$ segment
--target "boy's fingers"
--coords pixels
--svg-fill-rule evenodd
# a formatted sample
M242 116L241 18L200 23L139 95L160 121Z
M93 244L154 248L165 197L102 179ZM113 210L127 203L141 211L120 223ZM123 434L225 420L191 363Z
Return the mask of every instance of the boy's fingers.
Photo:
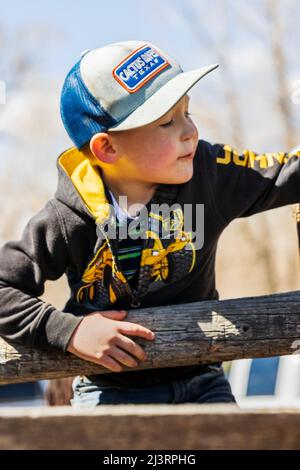
M128 354L123 350L116 346L112 346L110 349L109 354L112 358L129 367L137 367L138 363L132 356Z
M115 344L117 345L137 358L141 361L145 360L147 355L140 345L139 345L129 338L123 335L120 335L116 340Z
M132 323L127 322L123 323L122 323L119 329L120 332L124 334L135 336L137 336L150 340L154 339L155 335L152 331L140 325Z
M121 365L113 358L107 355L105 355L101 360L101 364L99 361L98 363L108 369L114 372L120 372L123 370Z
M94 358L89 355L84 354L80 353L76 353L76 355L84 360L92 362L100 365L114 372L121 372L123 369L121 365L116 361L114 359L107 355L101 357L101 361L97 356L97 354Z

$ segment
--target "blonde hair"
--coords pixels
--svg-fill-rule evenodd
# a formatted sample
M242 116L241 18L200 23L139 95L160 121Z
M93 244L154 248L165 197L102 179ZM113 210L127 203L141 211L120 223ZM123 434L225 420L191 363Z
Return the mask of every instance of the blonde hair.
M81 147L80 146L80 151L89 159L92 165L96 166L100 166L100 163L96 156L94 155L90 149L90 142L88 142Z

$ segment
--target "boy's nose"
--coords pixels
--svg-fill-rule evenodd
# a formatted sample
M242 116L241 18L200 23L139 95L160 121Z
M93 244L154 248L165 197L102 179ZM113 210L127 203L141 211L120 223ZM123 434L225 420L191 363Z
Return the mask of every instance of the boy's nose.
M184 127L182 135L182 140L187 141L185 140L190 140L194 138L198 135L198 132L196 127L194 123L191 121L192 122L187 122Z

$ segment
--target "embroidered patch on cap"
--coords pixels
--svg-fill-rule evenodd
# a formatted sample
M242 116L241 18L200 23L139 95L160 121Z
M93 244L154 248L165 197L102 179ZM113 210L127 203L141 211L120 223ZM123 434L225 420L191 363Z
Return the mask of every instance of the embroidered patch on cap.
M165 68L170 65L168 61L151 46L145 45L132 53L121 62L118 66L114 68L113 73L114 78L120 83L122 87L126 89L129 93L133 93L140 89L145 83L159 73Z

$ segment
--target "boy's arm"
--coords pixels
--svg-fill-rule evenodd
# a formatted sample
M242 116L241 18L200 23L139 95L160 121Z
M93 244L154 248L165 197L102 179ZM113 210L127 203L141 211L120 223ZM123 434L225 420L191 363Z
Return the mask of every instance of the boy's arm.
M300 149L289 153L284 152L259 154L246 150L239 152L227 145L218 144L212 145L204 141L199 141L199 152L198 164L207 176L208 185L210 189L210 196L217 215L223 224L227 224L235 218L246 217L260 212L300 201Z
M83 317L76 317L75 315L57 310L53 305L44 302L38 298L44 291L44 284L46 280L56 280L65 272L69 263L69 259L66 235L54 200L48 202L44 209L32 218L27 225L20 241L6 243L0 250L0 335L6 339L21 342L27 346L39 348L50 346L65 352L71 335Z

